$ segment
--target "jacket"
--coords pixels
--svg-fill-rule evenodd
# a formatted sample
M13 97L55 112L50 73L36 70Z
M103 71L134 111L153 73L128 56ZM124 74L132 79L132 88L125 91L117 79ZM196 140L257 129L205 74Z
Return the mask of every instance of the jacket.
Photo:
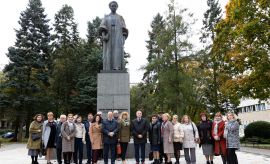
M119 130L117 121L114 119L113 118L110 122L107 118L103 123L102 125L103 139L104 144L116 144L118 139L118 134ZM112 132L115 134L112 137L110 136L109 135L110 132Z
M159 145L161 142L161 127L159 122L158 121L156 122L153 124L154 123L150 123L149 128L149 141L151 145Z
M41 144L42 128L42 123L36 122L38 121L34 121L30 124L29 131L29 137L27 145L28 150L29 149L39 149L41 148ZM35 134L33 133L40 135L40 139L35 140L34 142L32 139L32 134Z
M142 117L140 121L137 120L139 119L134 119L132 122L132 133L135 145L136 144L143 143L147 143L147 134L149 126L149 122L148 124L147 121L143 118ZM138 135L142 135L142 138L139 138Z
M173 137L173 142L178 142L183 143L184 133L182 126L178 121L176 124L173 124L174 133L172 134L174 134Z

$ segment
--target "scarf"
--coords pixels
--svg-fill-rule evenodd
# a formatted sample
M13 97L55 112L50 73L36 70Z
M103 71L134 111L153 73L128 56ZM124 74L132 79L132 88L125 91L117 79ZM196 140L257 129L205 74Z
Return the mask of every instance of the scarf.
M218 124L223 120L215 120L214 133L214 135L217 135L218 133Z

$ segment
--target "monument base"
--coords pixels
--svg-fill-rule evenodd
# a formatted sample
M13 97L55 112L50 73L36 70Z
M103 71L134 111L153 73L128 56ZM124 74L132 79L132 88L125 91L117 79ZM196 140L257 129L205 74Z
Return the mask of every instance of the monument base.
M124 111L130 112L130 84L129 75L127 72L123 71L111 71L107 72L105 70L98 74L97 82L98 80L97 89L97 111L101 111L103 113L103 117L106 117L108 111L118 110L119 112L120 113Z

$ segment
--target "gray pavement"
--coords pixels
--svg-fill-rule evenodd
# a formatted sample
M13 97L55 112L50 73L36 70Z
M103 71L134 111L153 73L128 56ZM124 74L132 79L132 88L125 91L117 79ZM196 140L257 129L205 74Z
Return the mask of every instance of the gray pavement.
M10 144L8 145L2 145L4 146L0 148L0 164L31 164L31 162L30 158L27 154L26 144ZM237 152L237 155L239 160L239 164L270 164L270 153L269 156L265 155L258 155L258 153L254 154L255 153L250 153L239 151L241 152ZM196 152L197 158L197 164L205 164L205 160L203 155L201 149L197 148ZM214 162L216 164L222 164L220 157L215 157ZM135 164L135 160L133 159L128 159L126 164ZM39 159L39 163L42 164L46 164L46 162L43 157ZM180 163L185 164L184 158L185 157L181 156ZM146 164L150 164L151 162L147 160L146 159ZM121 164L121 162L117 160L116 164ZM103 161L99 161L98 164L103 164ZM262 150L260 148L259 150L255 150L255 152L258 152ZM55 160L51 161L55 164L57 163ZM180 153L183 154L183 152ZM85 160L84 163L86 162Z

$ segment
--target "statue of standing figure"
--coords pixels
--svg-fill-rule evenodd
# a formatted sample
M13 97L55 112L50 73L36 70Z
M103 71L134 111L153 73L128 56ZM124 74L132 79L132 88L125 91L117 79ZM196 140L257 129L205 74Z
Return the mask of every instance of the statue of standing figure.
M126 27L124 20L122 16L117 14L116 11L118 7L118 3L114 1L113 1L109 3L109 8L111 9L111 13L110 14L105 16L101 23L99 30L103 43L103 70L125 70L124 51L124 45L125 41L128 36L128 30Z

